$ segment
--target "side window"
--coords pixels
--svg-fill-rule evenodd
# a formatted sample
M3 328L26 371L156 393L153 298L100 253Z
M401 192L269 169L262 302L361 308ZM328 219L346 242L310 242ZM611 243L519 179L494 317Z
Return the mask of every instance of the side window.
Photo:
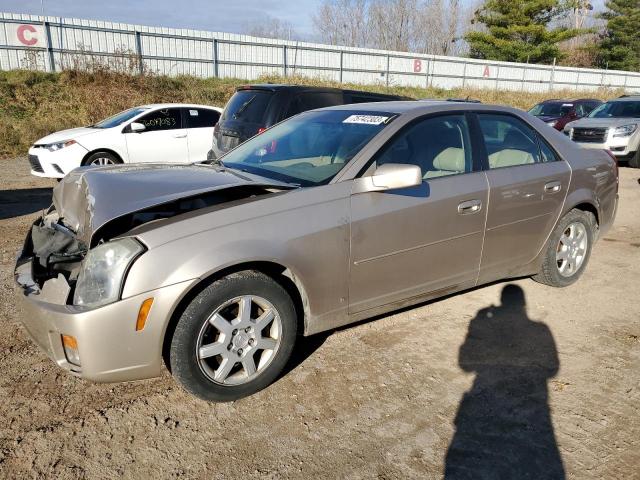
M496 114L477 114L488 154L489 165L490 169L537 163L542 161L535 132L530 127L520 120L512 116Z
M584 105L585 116L587 115L593 110L601 104L598 103L590 103Z
M555 153L546 142L546 141L539 137L538 135L539 147L540 145L541 160L546 163L555 161L560 160Z
M145 127L144 132L155 131L178 129L181 128L181 111L177 108L169 108L165 109L156 110L140 118L135 122L142 123Z
M214 110L197 108L199 109L189 108L185 108L186 116L186 128L212 128L217 124L220 116L220 113Z
M339 105L343 104L342 93L324 92L306 92L295 96L291 103L286 116L287 118L294 115L310 110L331 106Z
M575 107L575 112L578 117L583 117L587 114L586 105L584 104L577 104Z
M473 169L468 126L464 115L446 115L424 119L408 127L398 135L393 138L378 154L375 161L377 166L388 163L410 164L419 166L425 179L471 172Z

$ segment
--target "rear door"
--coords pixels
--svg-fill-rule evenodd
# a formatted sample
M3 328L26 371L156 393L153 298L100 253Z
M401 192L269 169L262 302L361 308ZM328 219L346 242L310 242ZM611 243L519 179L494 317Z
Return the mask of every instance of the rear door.
M394 136L374 159L366 174L371 174L376 167L385 163L398 163L419 165L423 173L423 183L418 187L380 192L357 193L351 196L351 261L349 303L350 313L357 313L437 291L474 286L477 277L481 255L488 191L486 176L474 161L467 118L464 114L447 114L414 121Z
M126 140L129 162L159 162L180 163L189 161L187 137L187 132L182 123L182 113L180 108L155 109L135 121L144 125L146 129L140 132L131 132L127 126L124 131Z
M499 113L478 113L477 117L486 149L485 168L490 190L486 229L480 275L480 282L506 276L533 260L542 248L561 211L570 181L571 169L536 132L533 128L515 116Z
M218 122L220 115L218 111L212 109L202 108L184 108L183 110L187 133L189 156L189 162L205 161L211 145L211 140L215 126Z

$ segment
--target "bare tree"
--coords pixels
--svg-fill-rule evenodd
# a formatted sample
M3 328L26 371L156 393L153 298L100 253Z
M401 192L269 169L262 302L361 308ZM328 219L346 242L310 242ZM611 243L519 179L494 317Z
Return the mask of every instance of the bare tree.
M369 9L369 19L368 23L372 39L371 46L385 50L406 51L412 50L415 47L414 26L418 4L417 0L373 0Z
M354 47L363 47L368 46L368 36L367 23L369 2L366 0L323 0L318 10L312 19L317 34L322 41L334 45L338 45Z
M313 19L316 32L323 41L334 45L353 46L446 55L459 54L467 47L461 39L470 25L473 9L464 7L461 0L323 0Z
M250 35L258 37L278 39L289 40L299 40L299 35L295 30L291 22L272 17L265 17L260 20L246 22L243 29L244 33Z

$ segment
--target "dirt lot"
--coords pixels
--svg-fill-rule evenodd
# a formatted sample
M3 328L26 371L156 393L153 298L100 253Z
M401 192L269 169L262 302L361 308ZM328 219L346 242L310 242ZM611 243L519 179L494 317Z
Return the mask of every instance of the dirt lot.
M119 385L97 385L73 378L56 367L35 347L19 324L22 313L16 305L12 274L14 257L30 221L48 204L53 182L29 177L25 159L3 161L0 197L1 258L0 311L0 478L170 478L182 476L197 478L440 478L446 473L481 478L640 478L640 171L621 168L620 208L614 228L595 246L589 267L580 282L568 289L552 289L526 279L489 286L304 341L288 373L268 389L248 399L228 404L207 404L184 393L166 373L161 379Z

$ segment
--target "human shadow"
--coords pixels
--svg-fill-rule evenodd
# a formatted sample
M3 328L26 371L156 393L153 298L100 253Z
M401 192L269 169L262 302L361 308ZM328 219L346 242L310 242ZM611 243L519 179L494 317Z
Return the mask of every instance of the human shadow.
M36 188L3 190L0 191L0 219L7 219L40 211L50 206L52 201L52 188Z
M459 365L464 371L476 373L472 388L462 397L455 420L456 431L446 454L444 474L445 479L565 479L565 472L555 437L548 400L547 380L557 374L559 362L554 339L548 327L543 323L532 321L527 316L524 292L518 285L510 284L503 287L500 306L493 306L480 310L470 323L466 339L459 352Z

